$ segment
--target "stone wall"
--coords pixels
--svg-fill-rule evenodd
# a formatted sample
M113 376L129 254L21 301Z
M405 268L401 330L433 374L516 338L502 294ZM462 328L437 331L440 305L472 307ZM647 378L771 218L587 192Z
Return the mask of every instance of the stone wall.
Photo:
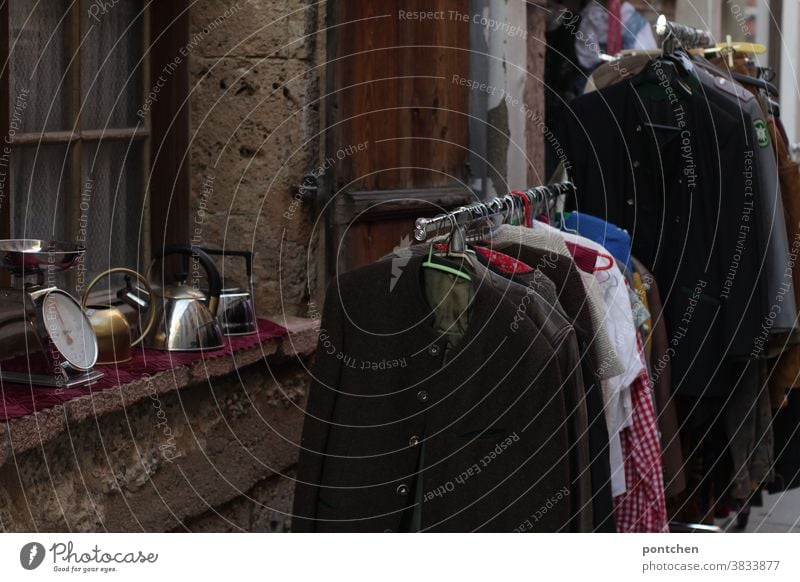
M110 531L114 532L213 531L289 531L294 471L308 381L305 370L296 360L291 366L268 367L264 364L251 365L225 377L141 400L123 410L75 422L65 418L66 430L56 439L17 455L11 454L0 468L0 531ZM169 427L169 443L166 447L164 423Z
M318 106L320 69L315 68L319 51L324 49L324 38L316 31L325 6L308 0L201 0L192 4L191 56L192 182L194 214L192 226L193 242L231 249L252 249L257 253L254 275L258 308L263 313L305 314L307 301L316 292L317 239L312 234L312 218L307 207L292 198L306 171L314 166L319 154L319 123ZM225 276L242 279L241 267L231 260L224 266Z

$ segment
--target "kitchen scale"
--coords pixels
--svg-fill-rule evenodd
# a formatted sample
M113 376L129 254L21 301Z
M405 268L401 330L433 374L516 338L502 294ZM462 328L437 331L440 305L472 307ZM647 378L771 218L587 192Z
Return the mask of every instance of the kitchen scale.
M92 369L96 362L98 353L97 340L88 317L79 304L71 295L54 285L55 274L69 269L79 261L85 252L85 248L74 243L28 239L0 240L0 267L12 273L12 288L0 288L0 381L4 382L67 388L93 381L104 375Z

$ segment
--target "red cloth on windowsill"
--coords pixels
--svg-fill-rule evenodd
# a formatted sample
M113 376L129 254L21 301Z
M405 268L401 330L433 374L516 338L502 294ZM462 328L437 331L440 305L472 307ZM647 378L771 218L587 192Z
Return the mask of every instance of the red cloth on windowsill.
M190 365L199 361L231 356L236 351L254 347L265 341L283 336L288 332L286 328L261 318L258 323L258 333L250 335L226 337L226 346L217 350L201 352L171 352L149 349L134 348L132 360L123 364L113 365L97 365L94 370L103 372L104 376L93 382L70 388L65 388L23 385L0 382L0 422L18 418L65 403L72 399L113 388L184 365Z

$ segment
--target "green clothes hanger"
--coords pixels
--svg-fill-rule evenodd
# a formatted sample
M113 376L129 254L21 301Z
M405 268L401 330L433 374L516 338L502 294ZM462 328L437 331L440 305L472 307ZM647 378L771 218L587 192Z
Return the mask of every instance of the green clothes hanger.
M473 280L470 275L455 268L444 264L433 262L433 244L429 248L428 260L422 263L422 267L434 269L471 281Z

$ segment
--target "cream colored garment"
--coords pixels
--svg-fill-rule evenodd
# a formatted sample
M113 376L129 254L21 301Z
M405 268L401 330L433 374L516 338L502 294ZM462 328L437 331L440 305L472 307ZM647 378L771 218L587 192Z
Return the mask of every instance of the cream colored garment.
M576 267L581 276L587 298L588 308L596 336L590 346L592 357L596 363L602 363L597 370L599 380L608 379L625 373L625 367L616 352L610 338L605 320L605 306L601 290L592 274L582 272ZM526 246L544 250L572 259L561 231L543 223L535 222L532 228L509 225L500 225L493 234L492 239L494 244L506 243Z
M610 269L596 272L594 276L603 290L603 296L606 306L607 320L617 352L626 368L625 373L601 382L606 406L605 412L610 440L610 455L612 496L618 496L626 491L623 456L619 434L622 429L632 425L632 414L631 385L646 366L639 351L629 293L625 278L615 262ZM582 236L570 233L564 233L565 240L610 256L610 252L601 245Z

